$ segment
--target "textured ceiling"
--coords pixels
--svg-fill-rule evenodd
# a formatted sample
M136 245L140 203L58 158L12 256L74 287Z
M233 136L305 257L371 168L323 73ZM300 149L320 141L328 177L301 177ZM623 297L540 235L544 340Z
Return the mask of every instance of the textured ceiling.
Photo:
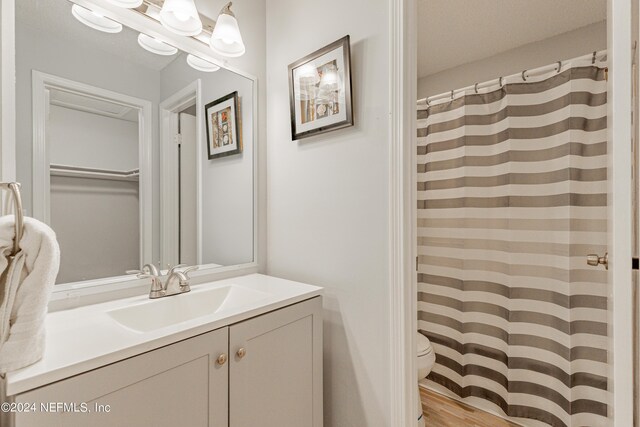
M418 77L424 77L460 65L478 60L530 43L558 35L606 19L606 8L607 0L418 0Z

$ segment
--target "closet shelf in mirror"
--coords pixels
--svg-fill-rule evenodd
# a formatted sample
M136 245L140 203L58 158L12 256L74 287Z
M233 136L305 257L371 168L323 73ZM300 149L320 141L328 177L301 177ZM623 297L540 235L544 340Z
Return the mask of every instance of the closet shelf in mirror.
M54 176L71 177L82 178L99 179L129 181L137 181L139 178L139 169L135 169L127 171L107 169L93 168L54 164L50 164L50 175Z

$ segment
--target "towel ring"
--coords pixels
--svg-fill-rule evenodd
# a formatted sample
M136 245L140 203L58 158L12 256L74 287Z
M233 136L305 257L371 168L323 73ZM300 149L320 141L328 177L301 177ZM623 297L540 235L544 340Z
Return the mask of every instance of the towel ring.
M24 218L23 216L22 203L20 191L20 184L16 182L0 182L0 188L11 191L13 197L15 221L15 236L13 244L13 250L10 256L15 256L20 250L19 244L23 235Z

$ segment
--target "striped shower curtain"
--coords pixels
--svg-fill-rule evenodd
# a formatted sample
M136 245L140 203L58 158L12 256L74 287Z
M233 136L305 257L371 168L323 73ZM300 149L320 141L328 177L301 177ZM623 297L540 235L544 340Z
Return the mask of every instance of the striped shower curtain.
M607 426L610 400L608 393L608 286L606 270L586 266L586 254L606 252L607 230L606 71L603 64L564 63L560 72L465 95L433 105L418 107L418 304L419 330L431 340L436 353L436 363L428 379L428 385L443 392L453 393L473 405L509 416L526 426Z

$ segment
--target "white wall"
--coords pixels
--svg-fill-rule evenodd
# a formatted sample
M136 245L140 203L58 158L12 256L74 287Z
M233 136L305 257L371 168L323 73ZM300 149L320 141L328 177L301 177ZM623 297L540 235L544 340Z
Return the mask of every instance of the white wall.
M207 153L205 123L203 118L197 125L201 127L202 144L199 148L201 156L202 214L202 260L204 264L234 265L253 261L253 170L254 154L253 109L253 81L224 69L211 73L204 73L194 70L188 66L183 58L179 58L161 71L161 99L168 98L197 79L202 79L202 100L203 106L234 91L238 91L240 100L242 124L243 150L240 154L209 160Z
M389 77L388 38L389 2L383 0L321 1L267 0L267 51L268 227L267 272L272 275L324 286L324 406L325 426L390 426L390 383L389 336L390 332L388 250ZM291 139L287 65L347 34L351 35L355 126L295 142Z
M596 50L602 50L607 48L606 30L606 22L604 21L550 38L522 46L479 61L469 63L418 79L418 99L424 98L471 85L477 82L483 82L520 72L526 69L530 69L590 53Z
M67 283L77 281L124 275L126 270L139 269L139 201L138 182L134 182L71 178L51 176L50 215L51 226L56 232L61 251L61 261L56 283Z
M32 214L32 92L32 69L113 91L151 101L153 105L153 116L157 118L158 110L160 76L159 72L121 59L108 53L94 49L79 41L77 45L67 39L59 39L43 29L28 27L19 20L16 24L16 119L17 180L22 183L24 203L28 215ZM153 175L153 259L158 261L159 255L159 172L156 166ZM157 147L158 132L155 124L153 130L153 164L159 164L159 151Z
M138 127L139 123L52 105L49 114L48 141L50 145L50 163L55 164L126 171L139 168L138 155L139 142Z

